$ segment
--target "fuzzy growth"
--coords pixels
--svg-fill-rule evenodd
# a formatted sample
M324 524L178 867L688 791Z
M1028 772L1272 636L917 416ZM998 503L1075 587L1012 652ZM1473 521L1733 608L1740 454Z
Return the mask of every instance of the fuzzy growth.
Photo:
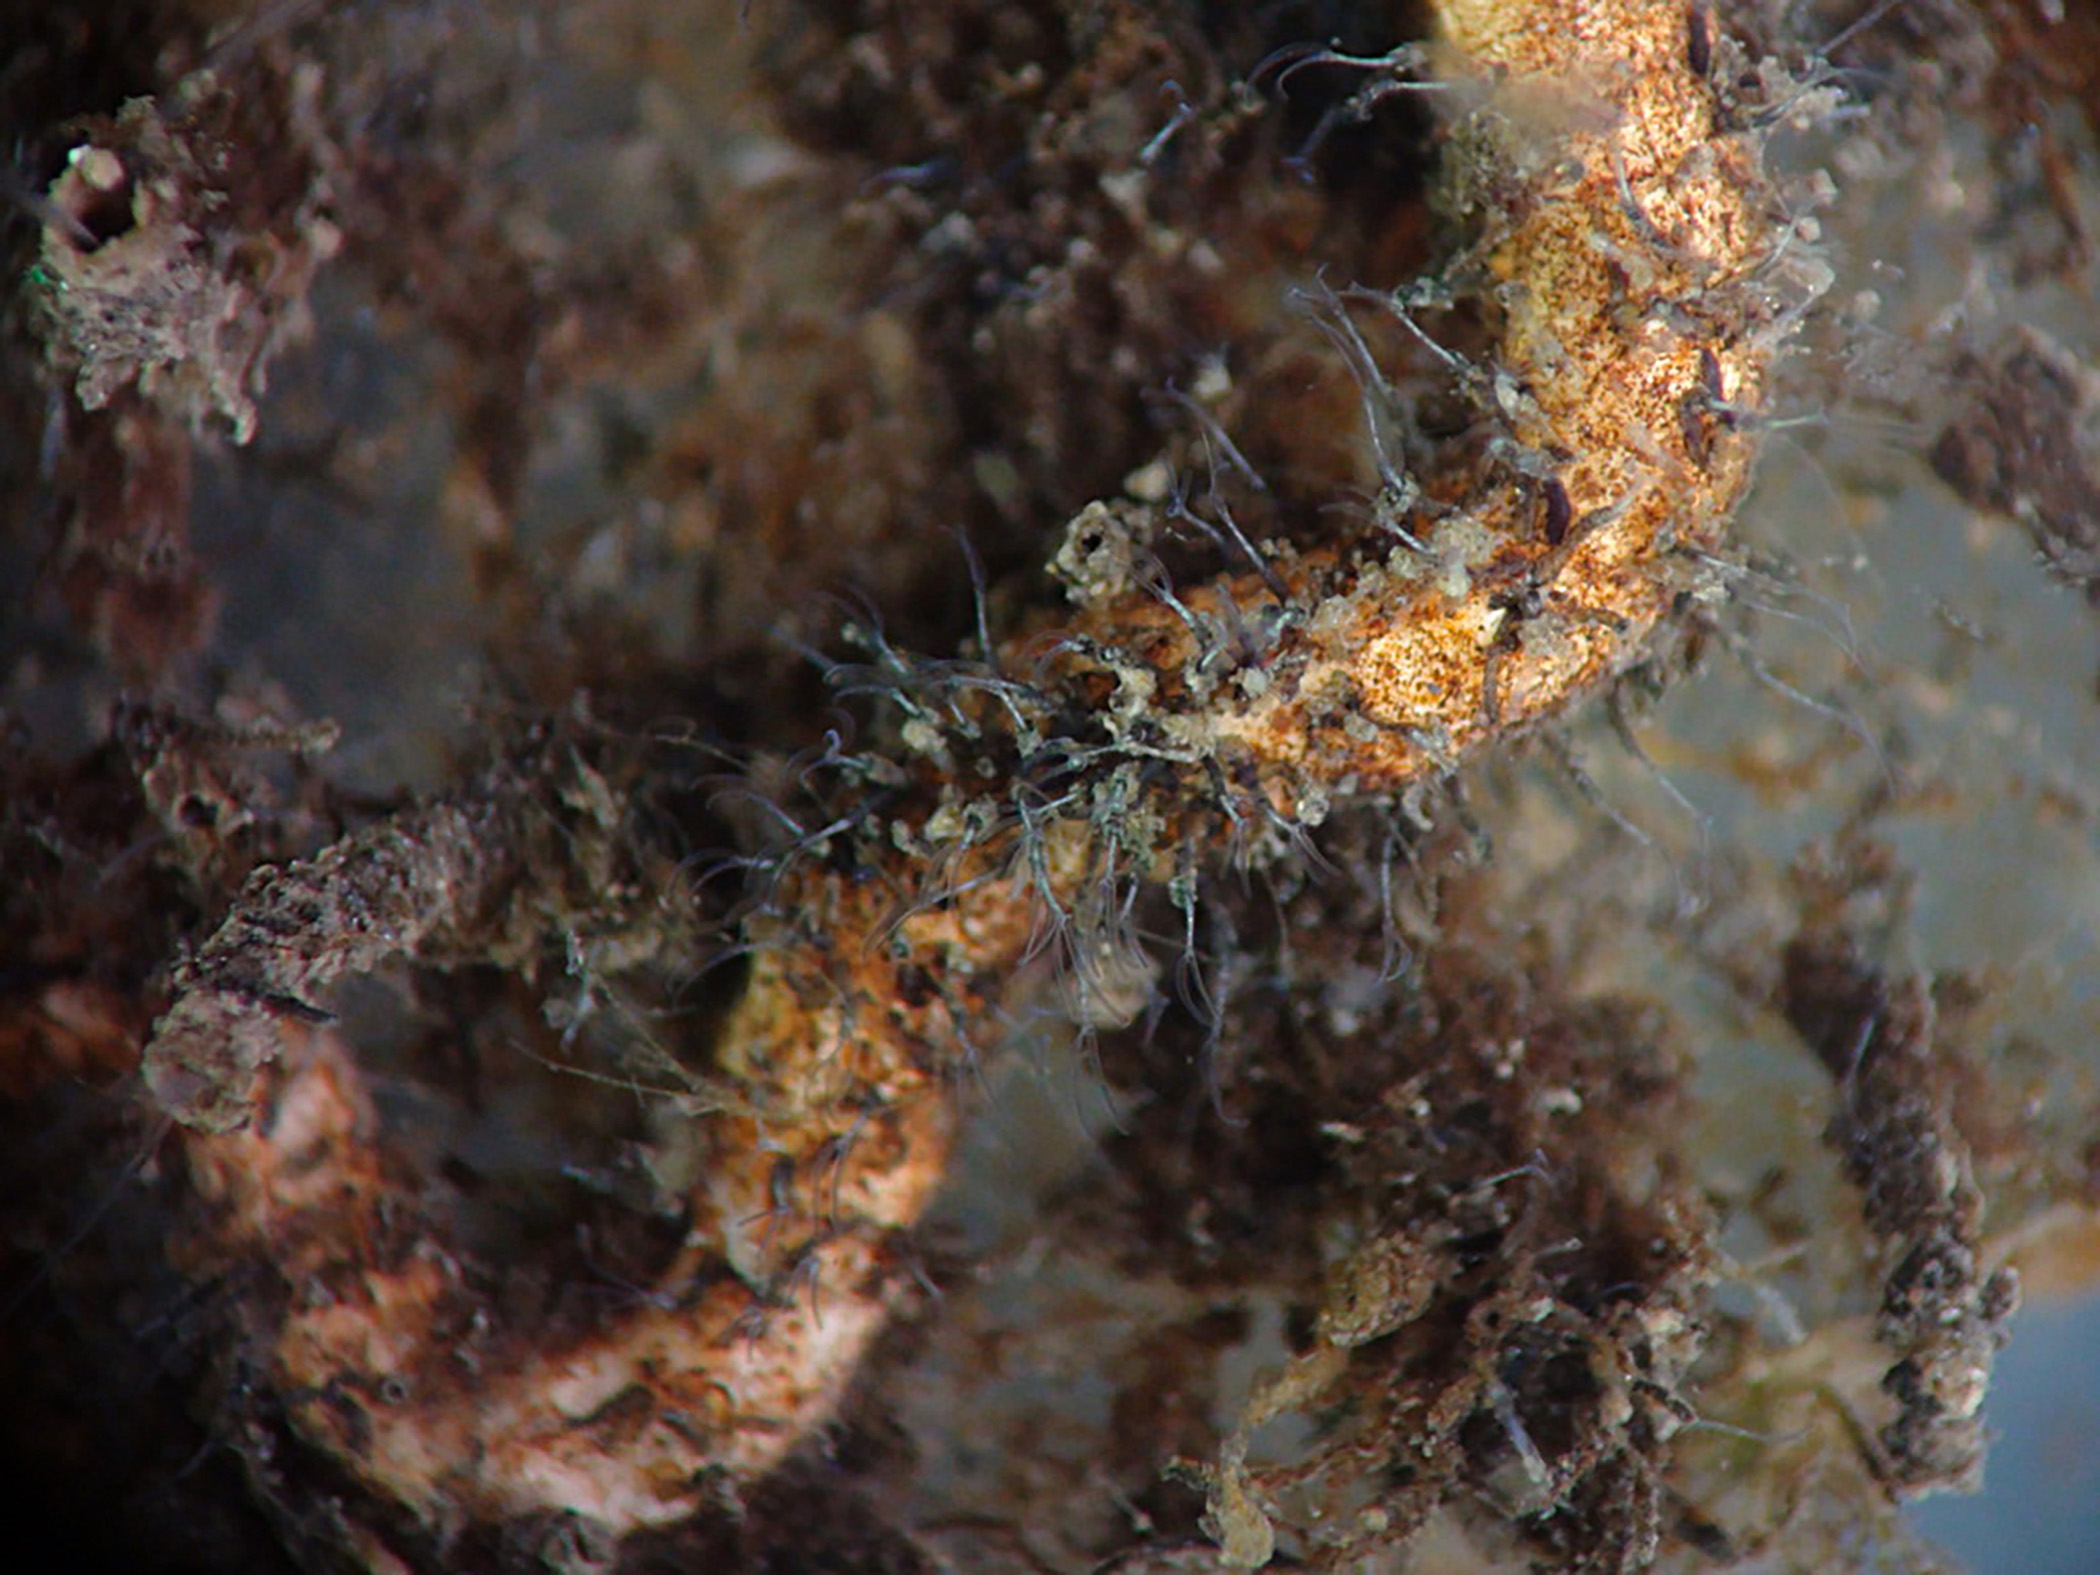
M774 863L740 935L750 974L714 1052L721 1098L699 1117L686 1242L643 1306L562 1349L489 1347L465 1369L450 1354L471 1297L441 1255L387 1249L374 1188L266 1185L278 1173L360 1175L370 1141L352 1080L319 1051L273 1092L266 1123L241 1130L310 988L473 925L532 927L534 908L482 846L476 804L445 805L257 884L197 957L147 1053L148 1081L197 1134L189 1153L219 1222L193 1258L217 1273L287 1233L331 1247L331 1298L288 1306L255 1360L310 1440L425 1527L561 1511L625 1532L690 1517L717 1472L748 1479L774 1467L830 1413L904 1282L893 1239L921 1216L943 1175L954 1126L946 1085L1024 961L1051 937L1074 937L1080 1015L1096 1018L1132 893L1151 882L1183 895L1221 857L1274 858L1341 799L1397 796L1603 687L1642 656L1742 497L1756 449L1749 423L1793 314L1754 136L1732 131L1688 36L1687 8L1660 0L1445 0L1438 69L1478 93L1451 137L1450 202L1473 237L1443 288L1477 293L1493 330L1483 365L1441 352L1476 405L1483 436L1404 471L1380 449L1382 492L1368 524L1291 547L1248 547L1256 566L1176 589L1142 561L1168 504L1100 503L1074 521L1057 557L1076 606L1023 627L970 661L923 663L875 646L870 680L904 705L904 759L860 762L866 802ZM285 892L307 909L369 912L369 943L344 967L272 966ZM1378 1336L1425 1294L1417 1263L1389 1289L1362 1281L1330 1307L1321 1335L1334 1352ZM1260 1563L1271 1541L1243 1468L1229 1457L1212 1489L1212 1513L1233 1562ZM458 844L460 877L397 890L385 850L409 833ZM1391 287L1352 295L1410 331L1415 294ZM1366 357L1367 403L1395 397Z

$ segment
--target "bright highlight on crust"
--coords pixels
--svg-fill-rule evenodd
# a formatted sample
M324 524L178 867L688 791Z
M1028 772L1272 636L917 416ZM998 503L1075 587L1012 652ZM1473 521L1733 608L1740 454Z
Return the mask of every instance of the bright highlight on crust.
M1408 523L1427 551L1337 548L1273 568L1288 584L1293 614L1261 658L1267 677L1258 699L1234 705L1226 691L1193 696L1187 675L1205 656L1190 630L1135 595L1089 608L1081 630L1154 672L1159 703L1190 748L1256 775L1267 798L1285 815L1314 794L1388 794L1451 766L1503 733L1555 714L1631 665L1691 577L1680 554L1718 541L1747 483L1754 445L1735 417L1757 407L1778 332L1764 323L1758 274L1773 244L1754 147L1719 134L1714 93L1689 67L1682 6L1623 3L1453 4L1438 8L1456 60L1494 85L1468 136L1487 205L1469 217L1486 233L1485 267L1504 325L1495 353L1493 417L1516 450L1502 476L1429 477L1436 516ZM1181 596L1198 621L1267 600L1266 582L1253 575Z
M945 1172L955 1121L945 1084L1031 948L1123 879L1173 879L1233 837L1244 851L1267 826L1296 830L1340 798L1396 795L1603 687L1641 658L1740 503L1755 453L1750 422L1794 307L1766 277L1780 244L1753 139L1727 131L1703 68L1715 42L1676 0L1442 0L1440 71L1486 83L1484 102L1455 134L1479 279L1498 332L1482 390L1498 438L1456 471L1423 474L1402 530L1274 557L1262 569L1173 592L1082 582L1076 613L1013 636L979 682L918 733L884 867L855 882L812 857L789 863L746 932L752 975L723 1029L715 1073L737 1100L705 1116L686 1247L644 1304L564 1350L496 1351L470 1371L453 1353L474 1296L440 1248L391 1238L359 1080L330 1037L273 1091L269 1120L250 1127L257 1075L280 1053L283 1015L335 976L301 953L293 914L356 907L371 918L361 968L423 951L500 900L511 870L478 856L470 808L420 810L422 832L458 842L446 878L398 887L385 851L409 816L257 886L190 967L147 1055L148 1081L190 1127L188 1162L211 1219L187 1251L193 1273L216 1274L300 1240L312 1261L285 1270L324 1287L261 1335L263 1372L305 1437L420 1524L436 1529L552 1511L586 1515L618 1533L685 1520L711 1498L710 1474L749 1478L776 1466L832 1410L905 1283L891 1243L923 1214ZM1233 1562L1261 1563L1266 1529L1228 1469L1214 1498ZM1218 676L1222 631L1249 629L1229 680ZM1074 716L1096 730L1080 742L1058 732Z

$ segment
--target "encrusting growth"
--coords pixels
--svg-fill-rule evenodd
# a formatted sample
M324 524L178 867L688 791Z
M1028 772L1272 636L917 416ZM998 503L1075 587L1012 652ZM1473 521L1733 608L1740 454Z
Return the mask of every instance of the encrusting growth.
M1754 446L1736 418L1758 406L1777 333L1760 319L1758 274L1775 245L1752 141L1719 134L1714 90L1688 65L1683 7L1635 3L1440 6L1452 67L1487 74L1490 99L1459 134L1489 298L1504 320L1492 365L1476 374L1503 450L1487 469L1428 476L1406 527L1422 548L1347 543L1180 596L1186 613L1134 592L1088 605L1074 633L1117 653L1116 676L1137 668L1152 691L1146 714L1165 742L1258 789L1280 814L1300 819L1330 796L1393 793L1456 764L1492 738L1558 712L1635 661L1677 595L1694 583L1681 554L1717 541L1746 485ZM1254 627L1256 683L1217 681L1226 629Z
M328 978L410 954L518 899L505 868L476 854L472 806L432 808L265 878L186 969L146 1058L149 1084L191 1132L186 1163L212 1214L187 1251L193 1273L228 1269L289 1238L309 1245L258 1365L305 1437L430 1529L553 1512L587 1515L616 1532L682 1520L709 1499L711 1473L762 1474L826 1418L900 1292L893 1238L923 1213L944 1173L955 1121L946 1085L1018 967L1053 934L1110 931L1134 882L1182 882L1227 844L1240 859L1267 857L1342 799L1400 794L1607 684L1640 658L1676 603L1708 585L1701 567L1746 488L1769 364L1810 284L1785 280L1755 133L1730 128L1712 81L1704 13L1669 0L1441 0L1438 70L1477 96L1451 138L1450 203L1476 239L1451 270L1452 290L1478 293L1494 331L1491 360L1458 370L1492 435L1414 476L1388 467L1374 522L1318 547L1268 549L1260 568L1172 591L1133 573L1116 543L1137 505L1095 506L1072 524L1060 560L1076 609L1014 633L981 663L899 670L899 689L934 696L904 728L909 759L882 767L887 819L811 840L777 865L743 931L750 976L721 1030L711 1074L726 1097L704 1115L685 1247L644 1303L557 1350L489 1336L455 1264L382 1210L365 1096L331 1034L282 1024ZM457 841L460 879L417 886L411 908L345 891L385 865L389 837ZM373 915L354 963L317 968L280 919L357 907ZM1350 295L1410 322L1407 291ZM294 1035L307 1054L282 1072L269 1065ZM1083 993L1094 969L1082 939L1075 969Z

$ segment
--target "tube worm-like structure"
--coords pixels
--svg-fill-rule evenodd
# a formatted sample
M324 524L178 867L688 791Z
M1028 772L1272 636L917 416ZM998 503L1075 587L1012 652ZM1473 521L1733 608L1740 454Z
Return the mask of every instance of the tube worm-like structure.
M1339 798L1397 794L1598 689L1636 662L1723 533L1752 469L1755 412L1789 314L1767 276L1781 248L1753 137L1722 124L1704 8L1669 0L1440 0L1441 70L1484 91L1453 139L1454 201L1477 234L1466 265L1480 275L1494 348L1468 375L1495 436L1460 463L1388 478L1383 527L1175 592L1136 582L1103 554L1117 516L1097 505L1068 531L1064 561L1077 607L1017 635L911 728L899 810L845 860L808 852L784 864L746 933L752 972L721 1033L714 1075L735 1097L705 1115L685 1249L642 1303L559 1349L489 1327L453 1260L387 1213L357 1078L324 1033L258 1105L257 1082L287 1031L277 1021L322 978L294 935L242 908L201 951L147 1054L148 1078L189 1126L188 1164L213 1213L189 1249L198 1274L276 1256L291 1292L257 1359L300 1433L426 1529L566 1512L622 1532L688 1517L719 1480L764 1473L825 1419L899 1293L894 1237L917 1221L944 1174L954 1119L945 1083L1031 948L1117 883L1180 874L1230 827L1305 826ZM472 848L472 814L417 812L465 837L448 878L417 891L413 923L382 902L358 967L403 954L506 901L515 870ZM273 912L341 911L360 862L332 853L272 877Z
M1193 619L1131 594L1087 607L1081 630L1146 675L1158 724L1186 749L1252 775L1281 814L1298 814L1333 795L1391 793L1449 768L1498 736L1558 713L1635 662L1687 580L1685 553L1717 542L1746 486L1755 446L1738 418L1758 406L1777 334L1757 323L1758 276L1775 243L1753 143L1719 133L1715 93L1696 66L1684 6L1647 0L1448 0L1437 7L1454 66L1487 75L1491 97L1459 138L1502 333L1480 381L1506 443L1501 476L1428 477L1429 503L1405 521L1416 541L1375 557L1361 543L1308 554L1180 597ZM1269 644L1235 682L1209 678L1219 653L1204 631L1245 626L1268 608Z

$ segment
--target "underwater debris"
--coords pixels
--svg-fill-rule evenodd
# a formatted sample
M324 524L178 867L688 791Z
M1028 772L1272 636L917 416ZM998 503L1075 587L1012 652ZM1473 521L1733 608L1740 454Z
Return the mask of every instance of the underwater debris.
M1866 963L1854 941L1837 929L1805 930L1784 951L1783 1010L1837 1084L1838 1098L1828 1135L1849 1180L1863 1195L1867 1227L1889 1256L1876 1335L1897 1357L1882 1381L1899 1412L1878 1434L1891 1487L1909 1493L1977 1486L1985 1453L1981 1408L1996 1355L2019 1299L2015 1271L1985 1266L1981 1225L1984 1205L1967 1145L1954 1117L1955 1083L1938 1060L1929 992L1921 979L1892 979Z
M1441 42L1409 5L1264 11L1055 0L823 3L718 22L695 80L747 84L767 128L685 137L659 80L574 185L649 198L670 232L637 244L557 178L545 205L426 101L449 51L370 46L388 65L322 100L328 205L353 283L446 348L406 377L418 434L453 425L436 504L494 617L470 638L491 690L425 793L341 789L318 729L156 703L117 712L92 763L13 762L5 857L36 874L0 1017L25 1129L144 1068L149 1101L76 1127L88 1165L51 1137L19 1151L42 1183L14 1241L48 1352L116 1295L96 1221L123 1219L161 1348L156 1392L285 1558L369 1568L1199 1568L1443 1556L1592 1570L1753 1556L1761 1526L1713 1509L1680 1463L1713 1381L1756 1337L1722 1311L1718 1217L1742 1198L1687 1153L1695 1034L1593 963L1623 872L1596 854L1544 910L1496 884L1506 782L1474 764L1596 694L1689 660L1736 570L1726 538L1767 431L1777 363L1828 277L1811 210L1825 193L1766 175L1767 142L1836 96L1815 74L1751 60L1729 6L1444 6ZM1959 1156L1920 1040L1905 1030L1838 1145L1911 1200L1874 1231L1926 1251L1922 1274L1882 1273L1897 1416L1870 1451L1898 1487L1965 1477L2005 1283L1982 1275L1977 1176L1931 1193L1917 1155ZM1044 1041L1075 1042L1079 1106L1110 1126L1059 1187L943 1206L979 1087L999 1103ZM142 374L55 439L65 465L184 436ZM272 50L325 72L362 47L314 8L261 8ZM399 464L400 443L327 441L277 458L332 484ZM593 45L681 71L668 17L638 0ZM201 614L170 644L90 636L149 675L216 638ZM1832 1014L1923 988L1828 962ZM984 1248L972 1208L1029 1217L1018 1245ZM446 7L343 11L444 36ZM1627 827L1569 747L1561 775ZM187 508L188 469L152 472ZM557 113L548 143L591 144ZM1746 1448L1743 1479L1785 1474Z

